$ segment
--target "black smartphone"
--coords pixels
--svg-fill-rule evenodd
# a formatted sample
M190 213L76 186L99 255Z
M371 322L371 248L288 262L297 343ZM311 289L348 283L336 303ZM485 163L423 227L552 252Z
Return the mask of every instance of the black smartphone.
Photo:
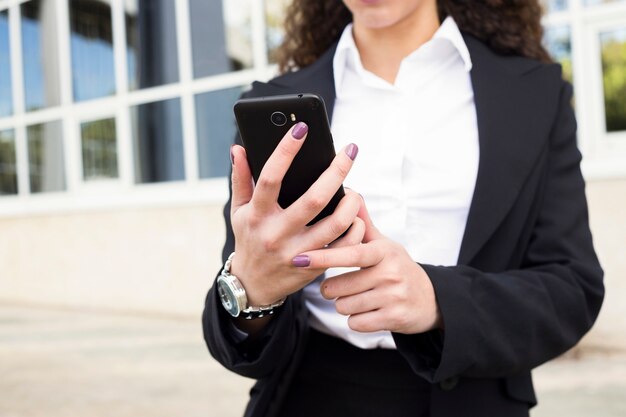
M314 94L295 94L245 99L241 99L234 104L234 111L240 135L247 153L248 162L255 182L257 181L264 165L282 138L293 125L299 122L305 122L309 128L307 137L302 147L294 159L282 182L278 203L281 207L286 208L304 194L308 189L329 166L336 155L327 114L322 98ZM345 193L341 185L328 204L309 224L310 225L331 214Z

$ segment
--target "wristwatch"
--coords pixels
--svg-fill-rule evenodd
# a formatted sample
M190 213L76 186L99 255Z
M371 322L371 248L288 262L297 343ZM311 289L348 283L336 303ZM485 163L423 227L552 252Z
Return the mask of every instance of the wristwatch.
M228 258L217 280L217 289L222 305L231 316L236 317L241 316L248 320L259 318L274 314L276 310L284 304L285 298L269 305L257 306L249 306L245 290L238 278L230 273L230 269L235 253L234 251Z

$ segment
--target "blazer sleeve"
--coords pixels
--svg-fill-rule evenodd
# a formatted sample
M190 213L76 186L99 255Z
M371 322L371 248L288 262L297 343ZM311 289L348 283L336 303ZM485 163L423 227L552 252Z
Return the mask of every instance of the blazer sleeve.
M551 132L547 158L544 193L530 239L519 268L497 273L484 272L468 266L449 267L422 265L433 284L446 330L414 335L393 334L398 349L406 358L415 372L432 382L460 376L477 377L503 377L530 370L544 362L563 353L577 343L593 324L599 312L604 294L603 273L593 248L584 189L584 183L580 169L581 156L576 144L576 122L571 104L572 86L564 82L560 93L559 108Z
M273 373L276 369L281 369L287 362L295 348L299 337L305 324L302 318L302 304L298 293L289 297L263 333L253 340L238 341L233 335L232 319L222 306L214 282L206 297L202 321L204 338L211 355L226 368L242 376L258 379L266 377ZM235 241L230 219L230 212L232 192L232 186L229 175L229 198L223 210L226 227L226 239L222 254L222 263L234 251ZM234 143L242 145L240 136L237 133ZM251 93L246 93L241 96L246 98Z

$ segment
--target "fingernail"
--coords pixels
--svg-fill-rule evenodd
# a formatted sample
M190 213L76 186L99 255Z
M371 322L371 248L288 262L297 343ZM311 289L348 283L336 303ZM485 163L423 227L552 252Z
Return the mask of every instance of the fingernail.
M308 267L310 264L310 259L308 255L298 255L292 259L292 265L296 267Z
M234 156L233 152L234 144L230 146L230 160L232 165L234 165Z
M358 153L358 147L356 144L352 143L344 150L351 160L354 160L356 157Z
M295 126L292 131L292 137L296 139L301 139L306 135L308 131L308 127L306 123L302 122L298 122Z

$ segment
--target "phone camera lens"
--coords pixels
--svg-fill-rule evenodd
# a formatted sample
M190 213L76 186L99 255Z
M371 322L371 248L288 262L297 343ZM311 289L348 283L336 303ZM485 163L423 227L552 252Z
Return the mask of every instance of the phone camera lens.
M284 113L280 112L273 112L271 116L271 121L274 125L278 126L282 126L286 124L287 122L287 117Z

